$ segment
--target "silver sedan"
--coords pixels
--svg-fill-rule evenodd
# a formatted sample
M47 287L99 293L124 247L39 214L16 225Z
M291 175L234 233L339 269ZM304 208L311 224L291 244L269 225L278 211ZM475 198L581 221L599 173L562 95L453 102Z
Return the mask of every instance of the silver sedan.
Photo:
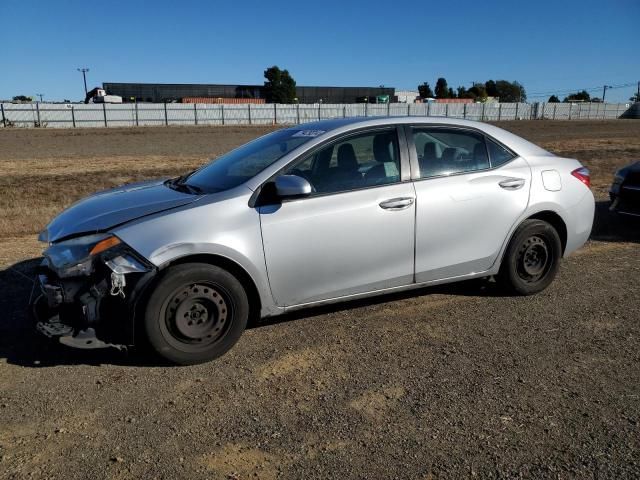
M545 289L556 276L560 260L584 244L591 232L594 210L589 173L577 160L561 158L496 126L451 118L336 119L290 127L265 135L182 177L130 185L90 196L61 213L42 231L40 239L48 244L38 275L39 291L31 304L40 332L67 345L82 348L129 345L143 340L166 359L183 365L204 362L222 355L236 343L251 318L268 317L303 308L424 286L494 276L507 291L525 296Z

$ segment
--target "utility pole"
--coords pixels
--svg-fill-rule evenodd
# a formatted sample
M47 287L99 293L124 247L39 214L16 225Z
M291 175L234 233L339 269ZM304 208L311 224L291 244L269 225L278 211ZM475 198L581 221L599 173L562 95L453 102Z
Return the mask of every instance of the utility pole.
M77 68L77 71L81 72L83 76L85 96L87 95L87 90L86 73L89 72L89 68Z
M605 101L605 97L607 89L610 89L614 87L608 85L604 85L603 89L603 93L602 102L603 104Z
M637 91L636 102L640 102L640 81L638 81Z
M40 97L40 101L41 103L43 102L43 98L44 94L38 93L37 92L36 96Z

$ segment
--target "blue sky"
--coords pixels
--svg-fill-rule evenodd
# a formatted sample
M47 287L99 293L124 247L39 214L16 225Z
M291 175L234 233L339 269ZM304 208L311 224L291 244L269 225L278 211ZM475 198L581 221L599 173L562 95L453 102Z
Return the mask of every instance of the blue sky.
M530 100L542 100L550 93L607 85L615 86L640 81L639 40L640 0L562 1L414 1L394 2L370 1L277 2L247 0L231 2L183 0L179 2L161 0L151 1L0 0L0 98L44 93L45 100L78 99L84 96L81 76L76 67L89 67L88 82L91 88L105 82L214 83L263 83L263 69L275 64L290 71L299 85L393 86L399 89L415 89L419 83L444 76L452 87L490 79L517 80L524 84ZM636 86L607 91L607 101L626 101ZM602 96L602 87L592 95Z

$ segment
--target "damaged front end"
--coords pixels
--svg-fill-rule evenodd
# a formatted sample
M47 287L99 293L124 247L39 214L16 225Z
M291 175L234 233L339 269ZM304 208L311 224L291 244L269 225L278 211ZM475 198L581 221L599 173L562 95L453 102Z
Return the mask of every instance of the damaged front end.
M51 244L44 252L44 259L37 271L36 284L31 301L31 308L36 320L36 329L47 337L59 339L60 343L77 348L91 349L109 347L123 348L134 343L134 320L136 303L144 288L155 274L155 267L114 235L106 233L82 236Z

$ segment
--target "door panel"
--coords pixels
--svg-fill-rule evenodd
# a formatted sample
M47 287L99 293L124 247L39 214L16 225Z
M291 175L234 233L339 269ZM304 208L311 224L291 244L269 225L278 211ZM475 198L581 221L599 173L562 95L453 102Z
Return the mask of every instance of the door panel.
M415 182L417 199L416 228L416 282L422 282L487 271L493 265L510 230L528 204L531 175L529 165L521 158L516 158L501 168L420 180Z
M411 183L398 183L389 185L283 202L282 204L259 207L264 249L271 290L278 306L289 306L409 284L413 282L415 202L406 200L415 198L415 191Z

